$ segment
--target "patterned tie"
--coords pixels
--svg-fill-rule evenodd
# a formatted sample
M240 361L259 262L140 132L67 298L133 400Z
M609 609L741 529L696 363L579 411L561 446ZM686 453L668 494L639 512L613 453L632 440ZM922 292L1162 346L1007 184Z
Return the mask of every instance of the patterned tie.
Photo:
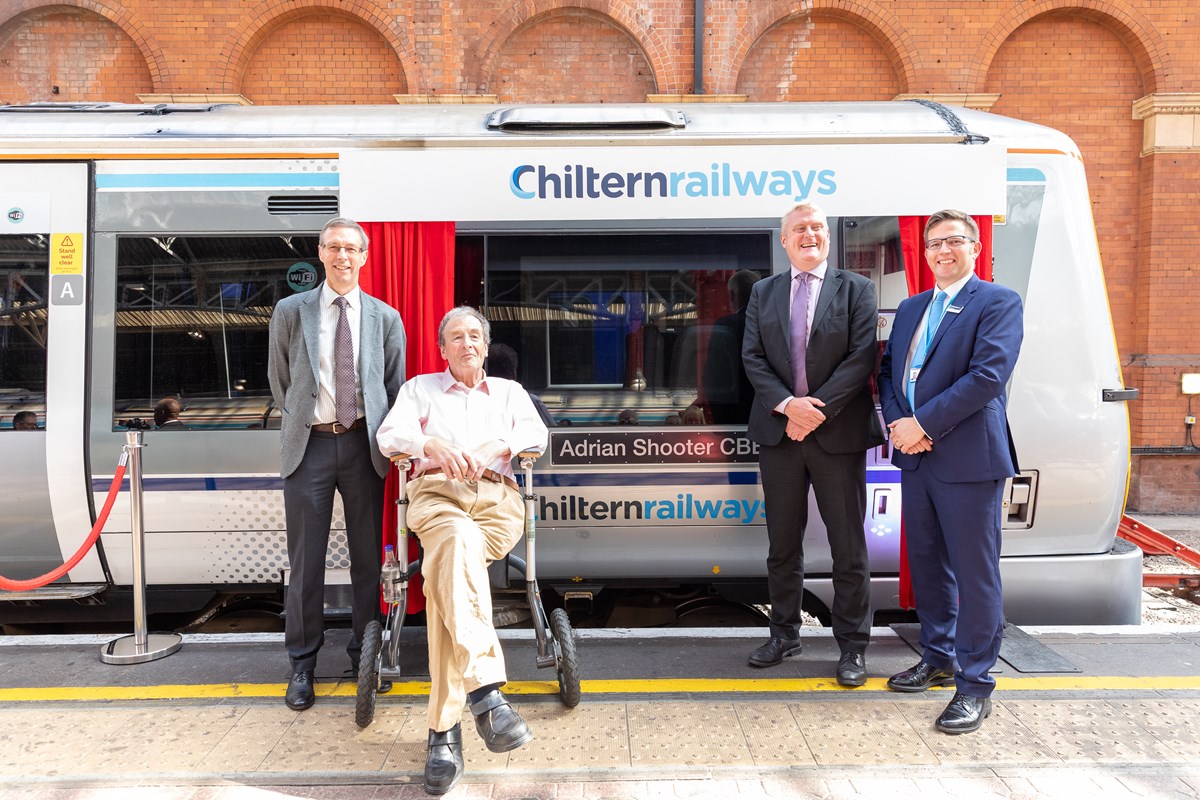
M922 368L946 307L948 296L945 292L939 289L936 293L931 304L925 329L919 344L914 352L911 366L914 371ZM912 371L909 379L907 389L907 397L911 408L915 408L914 393L915 381L911 379Z
M808 334L808 320L810 273L802 272L795 277L799 282L791 305L791 353L793 372L793 397L804 397L808 395L809 389L806 368L806 350Z
M339 308L334 343L334 365L336 421L346 428L352 427L357 418L357 404L352 337L347 317L347 300L339 295L334 302Z

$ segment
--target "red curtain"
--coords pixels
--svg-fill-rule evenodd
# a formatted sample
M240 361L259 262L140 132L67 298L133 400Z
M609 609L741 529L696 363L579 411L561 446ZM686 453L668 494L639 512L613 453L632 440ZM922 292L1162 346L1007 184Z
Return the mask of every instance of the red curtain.
M436 339L436 327L445 313L454 303L455 228L454 222L366 222L361 224L369 237L368 260L360 274L360 287L368 294L389 304L400 312L407 336L406 375L410 376L442 370L443 365ZM394 472L389 473L385 487L384 545L396 542L396 503L398 482ZM408 613L424 610L424 595L418 591L421 585L419 575L411 586L408 601ZM417 555L416 541L410 541L410 560Z
M924 259L924 230L928 216L901 216L899 220L902 252L909 297L935 287L935 280ZM992 242L993 238L992 217L975 215L974 219L979 227L981 251L976 261L976 274L983 280L991 282L992 278ZM916 601L913 593L906 549L903 521L901 527L899 562L899 606L904 609L916 609Z

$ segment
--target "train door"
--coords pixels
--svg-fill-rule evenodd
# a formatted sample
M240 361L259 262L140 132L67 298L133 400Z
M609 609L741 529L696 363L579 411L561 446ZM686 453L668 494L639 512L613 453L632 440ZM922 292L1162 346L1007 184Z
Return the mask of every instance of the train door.
M84 430L88 340L89 224L89 166L82 163L29 164L0 164L0 291L0 460L3 488L0 492L0 573L15 579L30 579L59 566L78 549L92 525ZM70 575L71 582L95 584L70 590L58 585L41 592L38 597L66 596L63 592L99 591L104 572L94 551Z

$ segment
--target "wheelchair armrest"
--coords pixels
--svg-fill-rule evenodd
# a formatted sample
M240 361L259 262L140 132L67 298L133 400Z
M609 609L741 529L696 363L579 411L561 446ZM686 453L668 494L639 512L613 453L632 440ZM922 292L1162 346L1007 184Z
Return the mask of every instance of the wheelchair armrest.
M537 451L522 451L517 454L518 459L528 459L536 461L539 458L545 453Z

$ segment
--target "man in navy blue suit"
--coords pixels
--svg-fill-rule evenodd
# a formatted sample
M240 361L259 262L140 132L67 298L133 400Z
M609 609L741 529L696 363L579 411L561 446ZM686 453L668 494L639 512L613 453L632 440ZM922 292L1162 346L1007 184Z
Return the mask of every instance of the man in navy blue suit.
M1006 479L1017 473L1016 457L1006 418L1006 386L1015 366L1023 336L1022 301L1012 289L978 279L973 270L981 249L977 223L966 213L946 209L930 217L925 229L925 255L937 286L900 303L883 357L878 382L882 409L893 447L893 463L901 469L902 509L908 556L921 631L922 657L917 665L888 679L888 687L899 692L921 692L934 685L955 684L956 693L935 724L945 734L976 731L991 712L990 696L996 683L988 674L998 657L1004 626L1000 573L1002 495Z

